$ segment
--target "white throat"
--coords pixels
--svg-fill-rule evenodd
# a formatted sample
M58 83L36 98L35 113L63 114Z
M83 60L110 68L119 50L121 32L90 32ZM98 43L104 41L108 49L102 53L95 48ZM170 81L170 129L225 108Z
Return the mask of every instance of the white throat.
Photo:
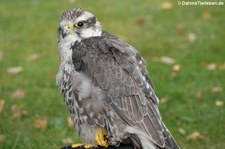
M70 62L72 62L72 48L71 50L72 43L73 45L75 41L79 40L79 38L75 39L73 37L75 36L70 36L65 39L61 39L58 44L58 49L61 61L61 63Z

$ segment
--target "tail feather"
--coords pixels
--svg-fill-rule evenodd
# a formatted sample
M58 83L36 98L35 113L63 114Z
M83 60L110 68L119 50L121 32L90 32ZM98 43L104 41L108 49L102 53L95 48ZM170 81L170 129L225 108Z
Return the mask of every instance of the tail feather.
M131 136L130 134L130 138L135 148L136 149L156 149L155 145L151 142L149 136L148 137L145 133L138 129L131 127L127 127L126 130L126 132L132 134Z
M165 130L165 132L163 133L165 140L165 149L180 149L175 140L169 131L165 126L163 123L163 126Z
M139 129L132 127L128 127L126 128L126 132L132 134L129 138L130 138L132 143L135 147L135 149L180 149L175 140L170 133L166 127L164 125L165 129L165 130L163 134L165 143L163 146L163 147L158 146L158 145L153 143L150 137L145 133Z

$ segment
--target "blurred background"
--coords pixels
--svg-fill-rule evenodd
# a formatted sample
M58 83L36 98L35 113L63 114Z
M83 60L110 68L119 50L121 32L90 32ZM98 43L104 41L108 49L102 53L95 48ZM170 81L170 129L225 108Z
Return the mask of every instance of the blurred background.
M95 14L105 30L126 41L137 49L145 59L157 94L160 99L159 109L165 123L177 141L181 148L186 149L194 148L199 149L220 149L225 148L225 96L224 92L225 86L225 1L223 6L186 6L178 5L177 1L153 0L97 0L22 0L18 1L0 0L0 149L21 149L58 148L70 143L74 143L79 141L72 126L66 107L63 101L63 97L55 83L55 77L58 70L59 62L57 47L57 30L60 16L62 12L70 8L81 7Z

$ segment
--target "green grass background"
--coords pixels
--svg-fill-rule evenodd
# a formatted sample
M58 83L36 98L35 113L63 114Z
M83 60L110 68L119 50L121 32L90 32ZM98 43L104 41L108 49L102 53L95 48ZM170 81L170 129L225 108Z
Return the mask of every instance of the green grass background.
M220 69L221 65L225 63L225 6L178 6L176 1L168 1L173 7L167 10L161 9L162 0L76 0L72 4L73 0L16 0L12 1L6 0L0 0L0 50L5 54L0 62L0 99L5 101L4 109L0 114L0 133L5 139L0 139L0 148L5 149L38 149L42 148L49 149L58 148L65 145L61 140L65 138L72 138L74 142L78 141L74 132L73 128L68 128L66 121L68 114L66 107L55 83L55 76L58 70L59 62L57 47L57 29L60 15L64 11L70 8L79 7L86 9L95 14L105 30L123 39L138 49L146 61L159 98L169 98L168 102L159 105L159 107L164 121L175 138L183 149L220 149L225 148L225 106L219 107L215 105L216 99L224 102L225 98L224 91L215 93L211 92L212 88L217 87L225 89L225 76L224 69ZM165 64L155 61L155 58L165 56L174 58L181 67L181 71L171 78L172 65ZM15 104L21 106L28 114L16 119L12 119L11 107ZM35 127L33 122L40 117L45 117L48 121L48 125L46 129L42 130ZM15 75L9 75L6 68L18 66L23 67L23 71ZM25 96L18 99L12 96L12 92L19 88L25 89ZM195 131L200 132L203 137L202 139L187 140L187 136ZM33 61L26 60L34 52L41 57ZM215 63L217 67L212 71L208 71L206 66L211 63ZM190 42L187 36L191 33L196 36L195 42ZM202 92L202 97L198 100L195 92ZM205 19L202 16L204 12L209 13L210 17ZM182 128L185 132L181 133L178 128Z

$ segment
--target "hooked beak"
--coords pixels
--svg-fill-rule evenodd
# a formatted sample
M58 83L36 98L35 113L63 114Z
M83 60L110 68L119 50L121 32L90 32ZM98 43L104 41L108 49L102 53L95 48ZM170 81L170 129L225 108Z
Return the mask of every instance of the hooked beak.
M70 34L74 33L74 31L72 27L68 25L66 25L62 27L61 30L62 37L64 38Z

